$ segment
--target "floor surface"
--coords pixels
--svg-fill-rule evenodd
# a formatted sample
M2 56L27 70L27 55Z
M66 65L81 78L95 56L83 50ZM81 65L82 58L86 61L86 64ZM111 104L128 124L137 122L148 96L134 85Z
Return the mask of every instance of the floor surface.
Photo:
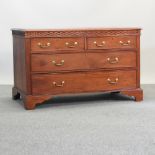
M3 85L5 86L0 86L0 155L155 155L155 85L143 85L144 93L144 101L137 103L130 98L121 96L116 94L115 95L105 94L98 94L82 96L62 97L57 97L43 105L37 106L35 110L30 110L28 111L24 109L21 100L13 101L11 98L11 86Z

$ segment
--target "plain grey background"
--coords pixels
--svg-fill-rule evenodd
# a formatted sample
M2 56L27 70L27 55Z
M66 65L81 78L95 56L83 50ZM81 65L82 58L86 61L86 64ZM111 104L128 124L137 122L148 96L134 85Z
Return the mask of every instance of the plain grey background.
M142 27L141 46L141 83L155 83L155 68L154 70L155 63L154 59L155 55L155 43L154 39L155 33L155 1L153 0L101 0L42 0L38 1L34 0L0 0L0 32L1 36L0 49L0 84L13 84L13 78L12 43L11 28L67 28L94 27Z

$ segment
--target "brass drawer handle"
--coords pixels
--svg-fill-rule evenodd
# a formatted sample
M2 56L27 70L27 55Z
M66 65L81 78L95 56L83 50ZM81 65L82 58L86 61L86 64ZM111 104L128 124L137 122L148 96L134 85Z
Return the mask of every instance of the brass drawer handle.
M126 46L130 45L131 41L129 39L125 44L123 41L119 41L120 44L124 46Z
M97 44L97 42L95 40L94 43L97 47L103 47L105 45L105 41L102 41L101 44Z
M115 64L119 62L119 61L118 57L113 58L109 58L108 56L107 61L111 64Z
M119 79L117 78L113 81L109 78L106 80L110 83L108 84L117 84Z
M64 65L64 62L66 61L62 60L59 62L61 63L56 63L56 61L54 60L51 62L56 66L60 66Z
M51 46L51 43L48 42L48 43L43 44L39 42L38 45L40 48L47 48Z
M61 81L61 84L56 84L58 83L54 81L53 84L54 86L59 87L63 87L65 83L65 81Z
M65 45L69 48L75 48L78 44L78 42L66 42Z

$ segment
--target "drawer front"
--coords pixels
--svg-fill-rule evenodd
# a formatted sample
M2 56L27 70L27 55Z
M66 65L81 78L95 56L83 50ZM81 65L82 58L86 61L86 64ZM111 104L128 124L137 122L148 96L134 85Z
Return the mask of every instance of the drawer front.
M130 51L120 51L122 52L116 51L118 52L109 52L91 53L87 53L86 55L88 62L90 68L111 68L132 67L136 67L136 52Z
M44 54L32 54L31 57L32 64L31 65L32 71L40 72L43 71L54 71L73 70L84 69L88 69L89 67L87 62L86 61L86 57L85 53L76 53L72 54L50 54L52 55Z
M134 36L120 36L118 37L102 37L98 38L100 37L88 38L87 41L87 45L88 49L104 49L119 48L136 48L136 37Z
M35 38L31 40L31 50L32 52L43 51L43 52L45 51L62 50L77 50L84 49L84 39L82 38Z
M123 88L123 89L128 88L135 88L136 86L136 73L135 69L130 71L115 71L95 72L79 73L51 74L40 75L36 74L32 75L32 93L35 94L55 94L72 93L89 92L98 91L115 90Z
M122 51L120 52L112 52L92 53L84 53L64 54L32 54L31 57L32 65L31 63L31 68L32 72L49 72L56 71L75 70L93 69L102 68L110 68L129 67L136 67L136 53L131 51Z

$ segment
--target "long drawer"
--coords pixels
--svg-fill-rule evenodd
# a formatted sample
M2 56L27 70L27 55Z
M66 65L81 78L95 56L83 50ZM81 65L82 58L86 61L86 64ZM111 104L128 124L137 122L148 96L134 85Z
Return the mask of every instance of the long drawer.
M50 72L55 71L74 70L92 69L99 68L111 68L132 67L136 67L136 53L132 51L119 51L115 52L105 52L93 53L89 52L87 53L61 54L36 54L32 54L31 57L32 62L31 67L32 67L32 71L37 72Z
M123 71L119 70L120 71L114 71L94 72L74 73L68 73L62 74L64 73L54 74L36 74L32 75L32 93L36 95L39 94L53 94L70 93L91 92L96 91L117 90L117 89L136 88L136 71L134 70Z

